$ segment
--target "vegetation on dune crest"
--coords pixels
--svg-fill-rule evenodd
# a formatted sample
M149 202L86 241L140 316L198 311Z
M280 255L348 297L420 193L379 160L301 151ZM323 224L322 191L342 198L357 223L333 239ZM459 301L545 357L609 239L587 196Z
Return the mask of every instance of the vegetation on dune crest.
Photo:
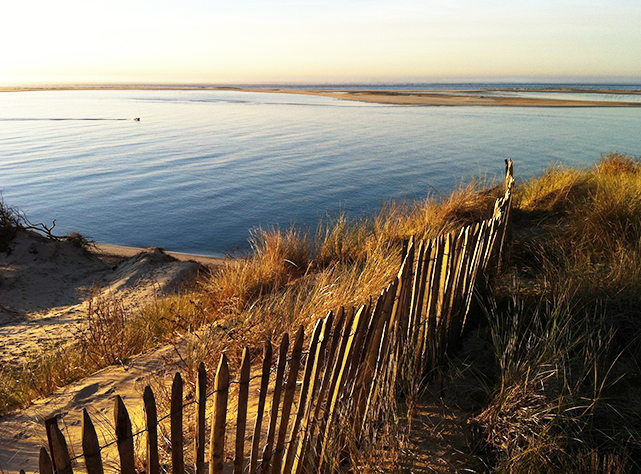
M480 425L496 471L508 473L612 473L639 472L641 455L641 402L639 398L641 350L641 271L641 163L628 155L608 154L593 168L583 169L551 168L540 178L529 180L517 187L513 225L514 239L511 251L511 263L494 288L495 306L488 310L491 341L496 357L496 386L474 422Z

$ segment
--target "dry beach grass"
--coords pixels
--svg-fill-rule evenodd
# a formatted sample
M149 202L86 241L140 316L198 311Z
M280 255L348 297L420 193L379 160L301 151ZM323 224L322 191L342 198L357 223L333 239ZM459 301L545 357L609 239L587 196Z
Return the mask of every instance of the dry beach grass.
M386 433L377 444L361 447L362 456L355 461L354 471L375 472L384 465L389 472L416 469L450 472L466 468L500 473L637 473L641 454L640 344L641 330L638 313L641 302L641 166L637 158L612 153L590 168L580 169L553 167L541 176L517 184L511 244L502 273L495 276L484 299L485 315L467 335L460 352L421 383L409 384L403 399L391 401ZM284 332L292 333L301 323L309 334L312 325L331 308L362 303L385 286L398 270L404 241L411 236L432 237L486 217L501 190L475 181L442 200L387 204L377 215L353 221L342 215L326 219L315 230L285 229L255 230L249 255L231 260L199 278L196 285L171 297L155 297L134 309L109 296L92 300L84 309L85 329L77 333L75 356L59 363L28 361L28 370L2 382L5 409L26 404L39 392L11 401L18 391L6 381L51 379L52 389L82 374L65 376L67 368L88 366L90 372L101 366L143 360L131 355L166 342L175 362L185 376L188 398L193 388L197 364L203 359L212 368L222 352L227 353L235 370L243 347L252 347L252 358L259 361L261 343L268 338L277 343ZM159 376L157 387L166 382Z

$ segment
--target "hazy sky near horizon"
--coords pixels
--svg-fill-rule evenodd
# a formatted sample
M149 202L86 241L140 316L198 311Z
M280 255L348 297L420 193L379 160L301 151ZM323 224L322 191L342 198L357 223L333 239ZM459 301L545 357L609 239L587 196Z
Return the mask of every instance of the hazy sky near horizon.
M546 77L611 78L641 81L641 0L527 0L382 1L378 0L273 1L243 0L228 2L205 0L26 0L5 3L0 21L0 83L45 82L204 82L208 83L402 81L468 78L506 79Z

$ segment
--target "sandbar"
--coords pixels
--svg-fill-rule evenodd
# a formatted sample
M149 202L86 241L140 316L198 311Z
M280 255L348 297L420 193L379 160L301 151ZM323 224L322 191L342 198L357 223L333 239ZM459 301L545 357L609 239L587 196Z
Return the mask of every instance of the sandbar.
M245 86L241 87L213 85L132 84L101 85L92 84L88 85L50 85L0 86L0 92L72 90L227 90L249 92L263 92L331 97L346 100L395 105L418 106L482 106L505 107L641 107L641 102L584 100L571 100L565 99L501 96L500 92L546 92L596 94L641 95L641 90L627 90L607 88L589 88L547 87L534 90L522 88L502 89L480 89L458 90L449 89L419 90L395 90L391 89L369 90L360 90L355 88L335 89L318 88L252 87Z

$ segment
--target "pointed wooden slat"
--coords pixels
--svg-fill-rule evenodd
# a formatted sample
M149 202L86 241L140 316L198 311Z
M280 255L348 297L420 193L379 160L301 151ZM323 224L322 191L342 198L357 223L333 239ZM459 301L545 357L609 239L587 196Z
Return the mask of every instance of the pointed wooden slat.
M393 350L393 344L388 330L381 331L380 358L386 362L383 369L383 364L378 364L375 369L377 382L374 395L372 395L372 399L377 399L383 396L388 396L380 391L383 389L380 379L385 378L388 373L388 363L391 351ZM396 303L398 286L399 286L399 279L397 276L392 283L388 286L386 299L379 321L379 328L385 327L389 329L389 326L393 310ZM379 373L382 369L386 374Z
M424 256L426 248L426 241L421 240L419 244L418 251L416 256L415 269L412 285L410 307L408 326L408 339L413 342L414 338L413 336L416 326L416 321L419 311L419 301L421 298L421 280L423 276Z
M360 364L362 360L364 342L368 335L367 333L371 323L372 316L371 305L367 304L362 307L363 311L357 327L354 328L355 337L353 342L352 355L348 363L348 370L344 379L345 380L342 392L346 395L352 391L354 383L358 377L361 368Z
M440 281L443 262L444 246L444 238L440 235L435 241L432 248L430 275L427 286L429 290L428 297L428 301L426 304L426 315L427 323L425 329L425 354L423 366L423 370L430 370L435 361L437 346L436 341L438 313L438 301L440 297Z
M46 448L42 447L41 446L39 456L39 474L54 474L53 466L51 459L48 454Z
M100 446L96 431L92 421L86 409L83 409L82 430L82 445L87 474L103 474L104 472L100 450Z
M412 343L416 346L415 354L415 358L417 365L415 369L418 376L423 376L425 342L425 327L428 323L427 312L429 293L428 283L429 283L432 270L432 250L434 243L433 239L426 241L423 256L423 262L421 270L422 273L419 282L419 298L416 306L414 338Z
M120 470L121 474L135 474L134 448L132 432L132 426L128 412L123 401L119 395L116 395L114 406L115 432L116 432L117 444L120 460Z
M258 459L263 416L264 416L265 403L268 389L273 350L272 345L270 341L266 341L264 346L263 357L262 373L258 405L256 418L252 441L252 447L250 459L250 474L254 474L256 471Z
M366 335L362 346L360 358L362 359L359 364L364 362L371 347L378 328L380 325L380 319L382 316L385 303L387 296L388 288L385 288L381 293L374 303L370 301L371 315L366 331Z
M463 283L463 289L464 297L461 303L462 321L462 327L464 328L467 323L471 298L474 290L475 275L475 268L476 266L480 240L480 233L482 226L479 222L470 230L470 255L467 266Z
M359 428L359 432L362 431L363 425L370 416L377 416L378 409L381 408L375 406L378 402L378 395L380 391L379 384L379 379L384 370L381 365L385 364L384 340L387 333L388 321L385 321L381 333L381 343L378 352L378 356L372 379L368 396L366 397L365 408L363 411L361 427Z
M226 355L222 353L215 378L213 406L214 410L212 417L211 444L209 466L209 474L222 474L224 467L224 457L225 435L229 382L229 369Z
M451 239L450 255L448 260L448 264L446 285L444 292L443 318L444 323L441 342L441 354L444 355L444 351L448 351L448 344L450 331L452 328L452 303L457 275L456 269L460 252L458 251L461 241L458 234L450 233Z
M274 450L274 440L280 402L284 375L287 359L287 355L289 343L289 335L285 333L281 342L279 350L279 354L276 377L270 413L270 422L262 459L261 472L264 474L268 473L271 467L273 448Z
M305 433L303 434L301 444L305 442L305 437L309 440L313 441L317 426L319 432L323 432L324 426L324 413L322 410L326 410L326 398L332 379L333 369L335 365L335 355L341 341L342 331L345 319L345 313L344 308L340 308L337 319L332 330L332 323L328 318L323 327L323 337L319 354L325 353L323 357L324 361L322 364L315 363L322 372L322 378L317 395L313 413L310 413L306 418L312 421L306 424ZM320 452L320 443L317 443L314 453ZM285 469L284 473L292 472L292 469ZM292 462L287 464L292 467ZM291 454L293 460L294 451Z
M237 421L234 466L234 474L242 474L245 464L245 437L247 417L247 413L249 394L250 372L250 354L248 348L245 346L242 356L240 370L238 397Z
M299 404L303 404L304 410L304 414L301 424L301 442L296 446L290 446L290 451L286 463L284 473L288 474L293 473L300 472L304 461L309 458L307 451L308 442L307 431L310 426L310 419L314 404L316 391L320 384L319 380L323 363L324 351L327 343L326 339L319 342L321 332L326 335L331 324L330 314L321 325L321 320L317 321L310 344L309 357L307 363L310 369L309 385L306 389L306 398L300 397Z
M366 376L363 371L367 372L367 367L365 367L369 353L373 344L380 345L380 341L373 342L377 332L385 303L387 293L387 289L384 289L374 303L370 297L369 309L370 315L367 322L363 327L364 336L361 344L356 350L358 370L353 373L353 381L349 396L354 404L354 408L358 406L359 394L363 386L363 381Z
M453 264L455 260L455 249L456 241L454 236L450 233L445 236L445 241L439 288L439 296L437 316L436 339L436 355L438 360L442 359L446 349L449 318L449 308L451 293L451 289L453 278Z
M319 466L323 465L329 434L332 430L336 414L336 410L342 394L344 386L346 382L344 378L347 373L347 369L350 361L353 356L352 350L357 336L354 331L360 324L362 317L366 317L366 306L362 306L357 313L350 329L344 355L340 364L340 369L336 384L332 394L330 394L331 400L329 407L325 431L322 435L323 439L323 444L320 459Z
M289 365L289 371L285 387L282 407L281 412L281 417L275 451L274 451L272 468L271 472L275 474L280 474L284 452L287 433L292 404L294 399L301 360L304 336L304 327L301 325L296 335L292 349Z
M57 474L72 474L72 468L67 443L64 436L60 430L57 423L57 419L54 418L50 420L48 428L51 439L53 464L55 465Z
M321 368L318 361L325 358L325 353L331 334L333 322L333 314L331 311L323 321L321 326L321 320L317 321L309 347L303 382L298 402L298 411L292 429L286 453L286 459L282 470L283 474L291 472L295 456L298 449L296 443L303 418L309 419L306 412L310 405L307 402L309 390L313 384L311 380L314 368ZM308 425L306 424L300 439L304 440ZM317 408L321 399L320 390L315 408Z
M46 432L49 451L53 454L53 444L50 427L53 424L57 424L57 416L54 415L53 417L45 417L44 421L45 425ZM56 471L55 459L50 458L54 472Z
M466 230L464 242L464 246L461 250L462 253L458 271L456 294L456 299L453 303L453 310L455 317L453 320L453 327L450 332L450 340L448 344L452 349L456 347L463 331L466 320L466 304L468 296L469 286L469 270L474 264L473 260L476 247L477 235L476 236L477 228L470 225Z
M336 358L335 356L342 339L342 335L343 325L345 321L345 312L342 306L337 314L336 320L331 334L331 342L328 342L329 347L326 354L321 386L320 386L318 398L312 418L314 420L321 420L323 416L323 410L325 406L326 394L329 388L331 381Z
M354 308L350 308L346 314L338 350L332 362L332 369L331 376L327 392L327 397L324 404L322 416L319 420L321 425L326 426L333 393L334 393L338 378L341 370L345 352L352 328L355 315ZM323 430L319 430L319 434L324 432L324 427Z
M363 368L355 385L353 396L355 400L354 420L355 434L358 437L365 413L367 400L369 397L371 386L374 380L374 372L380 353L384 326L386 328L387 318L383 315L383 311L389 298L389 288L378 298L377 307L381 306L381 312L371 338L371 340L363 361ZM379 323L383 321L382 325Z
M155 399L153 392L150 386L146 386L143 394L144 408L146 419L147 441L146 474L159 474L160 470L159 464L158 445L158 432L157 411Z
M495 219L491 219L489 223L488 234L488 238L486 246L484 260L482 268L484 274L488 268L492 266L494 260L495 250L495 244L497 237L497 233L498 221Z
M397 291L398 298L395 301L390 322L390 329L394 346L397 347L398 340L396 336L399 330L399 326L406 327L407 321L403 319L407 316L406 305L409 302L407 297L409 293L409 287L411 284L411 277L414 255L414 246L412 241L409 246L401 267L398 274L399 285Z
M183 434L183 385L182 378L177 371L172 384L172 388L170 412L171 450L172 466L172 474L184 474L184 457Z
M469 253L469 227L465 227L458 233L455 249L455 256L452 268L453 275L452 279L448 320L447 349L450 353L455 350L458 343L461 326L459 306L462 299L462 295L460 291L462 277Z
M391 396L395 396L394 392L399 369L404 351L407 332L411 298L411 293L413 265L415 253L415 246L412 240L408 249L406 257L399 273L399 282L398 299L394 308L390 325L392 348L391 354L394 360L390 361L389 380L386 382L392 391Z
M465 315L469 313L473 296L477 286L477 281L481 265L483 250L485 243L485 238L487 223L487 221L483 221L478 227L477 231L475 232L476 236L476 242L472 260L470 266L469 272L470 274L467 285L467 298L465 304Z
M207 381L207 375L204 362L200 362L198 369L196 388L196 396L197 414L194 453L195 470L195 474L205 474L206 417Z

